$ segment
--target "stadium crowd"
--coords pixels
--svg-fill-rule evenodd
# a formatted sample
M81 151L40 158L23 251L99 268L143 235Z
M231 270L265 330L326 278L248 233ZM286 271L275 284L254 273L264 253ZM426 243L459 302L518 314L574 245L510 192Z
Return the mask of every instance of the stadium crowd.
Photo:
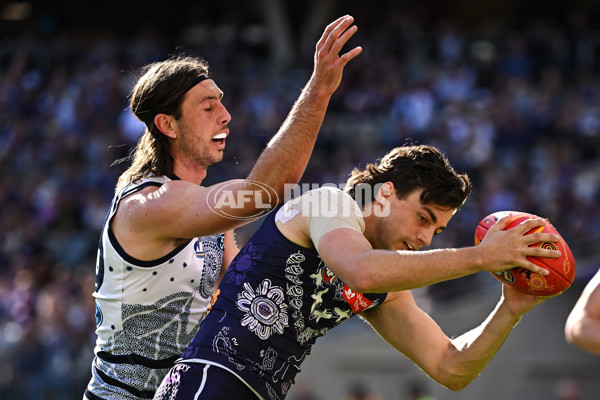
M586 28L582 14L563 27L537 21L515 28L496 24L477 31L461 31L448 22L427 30L416 21L392 13L377 25L363 26L359 15L354 15L360 28L356 40L365 50L348 69L332 101L310 163L301 182L319 184L344 182L352 166L372 161L392 147L411 141L435 145L443 150L456 168L470 173L475 192L445 233L434 240L434 247L471 245L476 222L494 210L523 210L549 218L565 238L579 261L595 257L594 245L600 237L600 32ZM168 42L149 31L128 38L109 35L82 36L72 33L45 35L33 31L0 39L0 348L0 399L79 399L89 379L94 337L94 268L99 235L117 177L126 165L110 163L125 156L144 128L127 111L127 98L136 68L173 52ZM233 117L224 161L210 168L210 182L245 176L267 139L276 131L297 96L310 66L286 65L275 67L269 56L268 43L248 34L242 26L210 28L219 35L191 27L180 39L184 51L203 56L215 69L214 78L226 94L223 101ZM479 287L486 277L477 276L431 287L427 293L433 303L457 297L456 285ZM578 266L585 277L585 262Z

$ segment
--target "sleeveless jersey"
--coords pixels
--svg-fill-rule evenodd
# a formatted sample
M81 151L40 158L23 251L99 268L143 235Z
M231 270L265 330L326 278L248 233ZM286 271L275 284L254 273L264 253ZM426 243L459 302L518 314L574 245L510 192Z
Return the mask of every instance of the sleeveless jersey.
M89 399L132 400L151 399L162 380L196 332L211 302L213 287L220 273L224 248L223 234L191 239L160 259L152 261L140 261L127 254L118 243L109 224L123 198L148 186L160 186L171 179L165 177L154 177L128 186L116 193L104 224L99 244L96 271L96 285L94 294L96 305L97 337L92 368L92 377L84 396Z
M275 210L267 216L263 224L231 263L216 293L216 300L195 337L184 351L181 362L203 362L225 368L242 380L264 399L274 400L284 398L317 338L325 335L328 330L366 309L382 303L388 294L362 294L353 291L337 278L323 262L316 250L300 246L288 240L275 225Z

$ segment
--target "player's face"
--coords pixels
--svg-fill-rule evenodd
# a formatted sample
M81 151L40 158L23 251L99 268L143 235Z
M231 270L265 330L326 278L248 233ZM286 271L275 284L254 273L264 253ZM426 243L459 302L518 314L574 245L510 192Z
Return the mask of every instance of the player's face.
M389 198L390 206L389 216L379 219L380 225L377 230L381 248L396 250L418 250L422 247L430 245L434 235L443 231L454 214L455 210L440 207L433 204L422 204L420 200L422 189L418 189L413 192L403 199L398 199L395 193Z
M207 167L221 160L223 156L226 138L229 134L228 123L232 118L221 101L223 94L212 79L208 79L201 82L186 93L181 106L182 110L181 118L176 122L177 130L177 139L173 144L176 155L181 155L184 163L190 163L190 166L198 166Z

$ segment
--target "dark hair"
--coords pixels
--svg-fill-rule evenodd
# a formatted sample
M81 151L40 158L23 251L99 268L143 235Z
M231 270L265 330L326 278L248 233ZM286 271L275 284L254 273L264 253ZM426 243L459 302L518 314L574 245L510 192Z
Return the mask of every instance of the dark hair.
M116 188L121 187L129 183L143 179L151 175L173 175L173 159L169 152L169 144L167 136L161 133L154 124L154 117L160 113L171 115L177 119L181 118L181 106L185 93L199 82L199 77L208 76L209 70L208 63L200 58L183 55L176 55L164 61L152 63L142 67L141 76L132 90L130 97L130 108L134 115L146 125L146 131L139 140L131 155L125 159L132 159L132 165L120 177Z
M470 180L466 174L458 174L449 163L445 156L436 148L426 145L414 145L408 146L396 147L379 160L378 164L368 163L363 171L357 168L352 171L346 185L346 190L352 197L356 199L355 187L360 184L368 184L374 189L375 185L387 182L392 182L399 198L404 198L418 188L424 189L419 200L424 204L434 204L451 209L458 209L463 205L471 191L471 185ZM371 201L375 199L376 191L371 189L372 196ZM363 207L370 199L363 199L363 204L358 204Z

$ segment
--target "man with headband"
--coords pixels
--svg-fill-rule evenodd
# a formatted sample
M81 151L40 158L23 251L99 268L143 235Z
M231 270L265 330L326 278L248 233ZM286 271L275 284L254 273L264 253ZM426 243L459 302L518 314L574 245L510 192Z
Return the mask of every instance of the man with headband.
M268 144L246 179L226 182L210 187L201 186L209 166L221 160L229 132L230 115L222 102L223 93L210 77L207 63L197 58L180 56L146 66L131 94L130 109L146 126L146 131L137 143L129 169L122 174L100 238L96 270L96 286L94 296L96 300L97 338L90 382L84 395L88 400L135 400L152 398L159 384L198 329L212 298L213 287L238 251L233 240L233 229L261 215L265 208L273 207L284 194L284 184L298 182L307 164L330 99L340 83L345 65L362 51L360 46L340 55L341 49L356 31L352 17L346 15L329 24L316 46L315 61L313 73L280 129ZM236 204L225 202L218 196L226 191L235 199L248 192L255 194Z

